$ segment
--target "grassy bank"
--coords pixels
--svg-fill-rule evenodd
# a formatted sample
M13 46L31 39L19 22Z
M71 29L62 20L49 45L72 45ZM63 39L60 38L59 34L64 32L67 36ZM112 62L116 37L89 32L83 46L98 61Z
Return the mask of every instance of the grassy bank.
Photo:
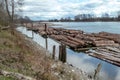
M75 69L70 66L69 66L66 64L60 63L62 62L52 60L50 55L45 55L49 53L43 48L36 43L34 42L30 39L20 33L16 31L14 31L14 35L13 33L12 35L10 30L2 30L0 33L0 69L3 70L17 73L21 73L21 74L35 78L37 80L61 80L59 79L66 80L86 80L88 79L87 76L82 73L82 71ZM0 80L18 80L15 77L11 76L7 77L7 76L0 75Z
M21 73L27 75L33 75L33 73L32 69L30 69L31 66L26 58L27 55L32 53L29 52L31 52L27 46L25 45L24 45L23 41L24 43L24 39L22 39L22 37L17 34L17 33L16 31L14 35L12 34L11 33L9 30L4 30L3 32L3 29L0 33L0 69L9 71ZM7 79L8 78L4 79L7 80ZM4 77L0 77L1 78L2 78ZM3 79L0 79L1 80Z

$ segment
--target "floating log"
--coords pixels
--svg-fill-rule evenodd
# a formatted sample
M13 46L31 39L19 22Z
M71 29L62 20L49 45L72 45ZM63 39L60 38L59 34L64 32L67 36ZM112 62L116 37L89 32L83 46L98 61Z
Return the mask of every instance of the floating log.
M90 53L88 50L88 54L91 56L96 57L98 58L109 62L120 66L120 34L106 33L108 32L93 33L89 34L82 32L84 31L78 30L73 30L60 28L56 28L48 27L45 29L45 25L33 25L32 31L33 30L38 30L37 32L41 33L40 34L40 35L45 36L52 38L57 41L58 41L67 46L68 46L73 49L76 50L80 51L81 50L87 50L92 48L96 49L94 51L90 51ZM63 55L61 51L65 51L62 46L61 48L60 46L59 59L62 60L62 55ZM32 28L29 25L28 23L28 27Z
M105 57L105 56L98 54L96 54L92 55L94 54L89 54L89 55L100 59L111 63L112 64L116 64L114 65L120 66L120 62L117 61L119 60L114 60L110 58L112 57L108 58L110 57Z
M82 40L75 38L68 36L67 37L68 39L78 43L82 45L85 45L85 42Z
M120 66L120 58L110 55L107 55L111 53L108 53L102 52L95 50L89 50L91 51L87 52L89 55L95 57L106 61L116 65Z
M101 40L99 41L94 41L94 44L97 46L118 46L120 45L111 40Z
M109 56L113 56L119 58L120 58L120 57L119 53L117 53L104 49L100 48L102 49L98 49L94 50L97 51L103 54L105 54Z
M47 35L45 31L40 31L42 32L38 32L43 36L44 35Z
M61 35L50 35L50 37L54 39L59 41L64 39L64 40L68 39Z
M96 49L98 47L90 47L86 48L77 48L74 50L79 51L86 51L92 49Z
M78 47L74 44L68 43L70 42L60 41L64 44L67 45L72 48L76 48Z
M120 34L116 34L105 32L101 32L98 34L96 35L98 36L109 39L113 40L118 43L120 44Z
M115 52L120 53L120 49L119 49L115 47L104 47L107 49Z
M83 34L83 31L77 30L69 30L69 33L72 34Z

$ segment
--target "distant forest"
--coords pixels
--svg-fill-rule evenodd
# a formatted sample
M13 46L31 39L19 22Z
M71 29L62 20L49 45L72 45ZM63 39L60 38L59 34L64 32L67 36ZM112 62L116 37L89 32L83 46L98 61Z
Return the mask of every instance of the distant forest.
M119 13L116 17L112 17L107 13L105 13L100 16L102 17L96 17L96 15L92 14L81 14L74 16L75 17L71 19L71 17L69 17L58 19L52 19L48 21L51 22L74 22L87 21L89 22L94 21L120 21L120 15Z

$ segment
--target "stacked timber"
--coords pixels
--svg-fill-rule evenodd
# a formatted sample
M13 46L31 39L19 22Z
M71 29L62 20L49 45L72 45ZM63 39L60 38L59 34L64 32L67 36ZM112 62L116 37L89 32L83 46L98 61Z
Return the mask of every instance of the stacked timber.
M70 34L83 34L83 31L77 30L68 30Z
M75 50L85 50L89 50L90 51L86 52L91 56L96 57L100 59L104 60L117 65L120 66L120 34L106 33L108 32L93 33L89 34L82 32L84 31L77 30L73 30L60 28L56 28L48 27L46 29L45 25L41 26L40 24L40 26L36 25L37 26L33 25L31 28L29 24L28 23L28 27L32 29L30 30L38 30L38 33L43 36L46 36L52 38L57 41L62 43L62 44L66 45ZM94 50L90 50L89 49L93 48L92 49L94 48Z
M85 43L83 40L80 40L76 38L70 37L72 36L60 35L50 35L50 37L58 41L62 42L67 45L68 45L73 48L82 47L84 47ZM70 46L71 45L73 46Z
M50 35L50 37L56 40L61 41L62 40L67 41L67 38L65 36L61 35Z
M94 50L90 50L86 52L91 56L101 59L116 65L120 66L120 49L117 47L112 48L114 47L102 47L104 48L100 47L102 48L98 48Z
M118 46L120 45L116 43L112 40L101 40L99 41L94 41L95 46Z
M50 37L69 46L69 47L76 48L81 48L96 47L111 46L119 46L120 42L120 35L116 34L109 33L105 32L103 32L96 34L95 33L89 34L86 33L86 35L83 31L79 30L74 30L59 28L55 28L49 27L45 28L45 25L41 26L36 25L38 26L33 25L32 28L32 30L40 33L40 35L44 36L48 35L48 37Z
M61 40L62 43L68 46L73 49L77 47L75 44L72 44L68 42L62 41Z
M86 47L89 46L94 46L93 42L94 41L90 39L91 37L89 35L89 37L85 34L80 34L76 35L76 38L85 42Z
M118 43L120 44L120 34L116 34L105 32L100 32L98 35L98 36L109 39L113 40Z
M50 35L54 34L53 31L55 29L51 28L48 28L47 30L47 34Z
M68 39L72 41L79 43L77 44L85 45L85 42L82 40L75 38L68 36L67 37Z
M96 46L119 46L119 44L117 43L114 42L116 41L109 39L105 38L97 36L96 36L93 34L86 34L83 36L82 34L82 37L77 36L77 38L80 38L87 42L89 44Z
M43 35L47 35L48 34L44 31L39 31L40 35L45 36Z

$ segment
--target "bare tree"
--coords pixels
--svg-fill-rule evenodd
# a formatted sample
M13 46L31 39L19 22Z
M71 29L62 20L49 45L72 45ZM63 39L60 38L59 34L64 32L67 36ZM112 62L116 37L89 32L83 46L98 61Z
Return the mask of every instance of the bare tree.
M23 0L5 0L6 9L7 15L8 13L9 20L11 24L10 25L12 29L14 26L14 19L16 10L15 12L15 10L19 8L19 5L20 7L23 3Z
M5 19L5 15L4 4L4 0L1 0L0 3L0 25L3 25L5 20L3 19Z

